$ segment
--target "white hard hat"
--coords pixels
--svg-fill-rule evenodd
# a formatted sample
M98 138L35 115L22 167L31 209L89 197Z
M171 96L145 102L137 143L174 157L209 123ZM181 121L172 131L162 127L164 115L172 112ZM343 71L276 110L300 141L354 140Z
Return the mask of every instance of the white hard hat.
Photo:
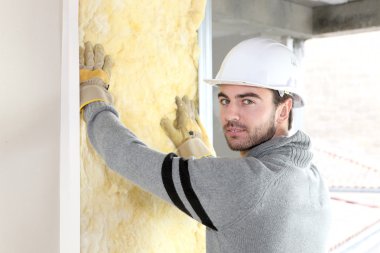
M221 85L225 84L251 86L266 88L278 90L281 96L285 93L293 95L294 107L302 107L304 102L301 96L300 86L297 82L298 63L297 59L290 49L284 45L273 40L260 38L253 38L242 42L235 46L225 57L218 73L214 79L205 80L205 82L214 85Z

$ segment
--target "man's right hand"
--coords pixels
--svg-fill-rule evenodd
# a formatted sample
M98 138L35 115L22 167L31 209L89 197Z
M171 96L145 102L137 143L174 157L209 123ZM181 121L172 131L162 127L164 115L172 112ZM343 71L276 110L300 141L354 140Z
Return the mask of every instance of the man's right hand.
M110 56L105 55L103 46L100 44L96 44L94 48L90 42L85 42L85 48L80 47L80 110L90 103L98 101L102 101L112 105L113 98L108 91L109 83L111 75L112 62Z

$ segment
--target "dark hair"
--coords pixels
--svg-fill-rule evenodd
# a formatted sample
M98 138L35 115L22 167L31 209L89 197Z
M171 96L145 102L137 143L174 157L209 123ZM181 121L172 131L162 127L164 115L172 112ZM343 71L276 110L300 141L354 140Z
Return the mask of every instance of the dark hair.
M287 94L285 94L281 97L278 91L276 90L272 90L273 96L273 102L276 108L281 104L286 101L286 100L290 98L292 101L292 106L293 104L293 97L291 95ZM288 122L288 130L290 130L292 126L293 114L292 116L293 109L291 109L289 113Z

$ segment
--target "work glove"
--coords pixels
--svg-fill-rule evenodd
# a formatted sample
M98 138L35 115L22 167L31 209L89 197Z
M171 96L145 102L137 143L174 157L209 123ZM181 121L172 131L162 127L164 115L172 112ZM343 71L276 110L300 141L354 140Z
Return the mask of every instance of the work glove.
M161 119L161 126L176 147L177 148L177 152L181 157L188 158L193 157L197 158L215 156L215 152L209 141L206 131L201 123L193 101L188 99L186 95L182 99L177 96L175 100L177 107L176 118L172 124L166 116Z
M85 42L85 48L80 47L80 110L85 106L92 102L101 101L105 102L108 104L112 104L113 100L111 95L108 91L109 83L111 75L112 62L110 56L105 56L104 49L101 44L97 44L93 47L90 42Z

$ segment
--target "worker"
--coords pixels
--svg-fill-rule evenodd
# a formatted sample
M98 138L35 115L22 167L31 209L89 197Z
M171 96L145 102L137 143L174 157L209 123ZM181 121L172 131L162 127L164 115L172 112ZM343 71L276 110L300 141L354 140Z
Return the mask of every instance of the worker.
M112 105L112 99L107 91L112 65L109 56L104 56L104 48L99 44L94 47L87 42L80 56L81 74L81 106L87 126L88 136L93 146L111 169L148 191L167 201L206 226L206 253L318 253L327 252L327 242L330 220L330 207L328 190L317 168L312 162L312 153L310 149L310 138L300 130L293 134L289 134L292 122L292 108L304 106L304 101L297 82L297 59L287 47L278 42L267 39L253 38L240 43L231 50L225 58L215 79L205 80L219 88L218 95L221 121L227 143L232 150L240 151L241 158L217 158L206 144L206 137L189 98L177 98L177 117L174 125L164 118L161 123L166 132L178 149L178 157L175 153L164 154L148 147L120 122L117 111Z

